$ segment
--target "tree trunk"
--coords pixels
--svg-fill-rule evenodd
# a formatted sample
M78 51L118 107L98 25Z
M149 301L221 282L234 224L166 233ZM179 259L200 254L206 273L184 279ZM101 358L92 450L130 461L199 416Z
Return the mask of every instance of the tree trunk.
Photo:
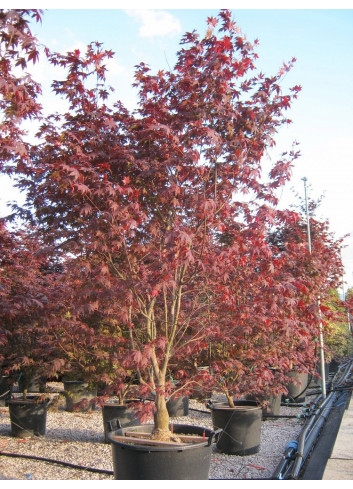
M154 429L152 433L152 439L160 441L173 441L178 443L182 443L180 439L177 435L173 435L172 431L169 430L169 414L167 409L165 396L163 392L163 394L157 394L155 403L157 410L154 417L155 424Z
M233 408L235 407L233 399L233 397L227 393L226 394L227 399L229 406L229 407Z
M167 408L165 396L164 394L157 394L155 403L156 405L156 412L154 418L155 427L154 429L154 433L169 432L169 414Z

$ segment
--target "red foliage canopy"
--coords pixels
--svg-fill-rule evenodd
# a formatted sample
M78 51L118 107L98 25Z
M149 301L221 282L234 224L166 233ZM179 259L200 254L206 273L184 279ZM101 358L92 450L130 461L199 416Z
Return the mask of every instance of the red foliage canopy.
M267 149L273 147L277 130L289 121L284 115L301 88L297 85L283 95L280 86L281 78L291 67L295 60L283 66L277 75L269 77L255 71L256 51L242 35L226 9L216 18L208 20L208 29L203 38L195 32L184 34L174 70L152 74L143 62L136 69L135 84L139 92L137 113L130 113L119 100L110 108L107 101L109 89L104 86L105 62L114 53L102 49L99 43L89 45L86 53L50 54L49 60L67 70L67 79L53 82L53 90L70 103L69 111L61 115L54 114L45 120L38 135L43 143L30 149L30 165L25 168L15 162L12 170L19 175L20 186L27 191L27 211L21 214L37 224L48 242L56 244L74 257L70 265L78 283L71 309L71 320L85 321L84 311L96 312L114 322L125 343L118 360L122 370L136 370L142 387L156 395L157 426L165 426L165 397L173 387L170 378L176 379L188 389L201 377L197 371L199 357L211 341L215 345L213 360L214 377L202 375L205 382L220 382L226 372L231 372L230 392L241 393L255 378L258 386L269 380L267 365L284 364L279 353L301 326L301 340L306 334L307 303L300 303L308 288L307 275L302 276L308 258L301 243L289 244L282 253L268 241L268 233L272 226L284 225L292 230L294 214L275 211L276 190L289 180L292 164L299 154L293 150L276 160L267 178L262 171L262 158ZM94 89L90 83L91 76L100 81Z

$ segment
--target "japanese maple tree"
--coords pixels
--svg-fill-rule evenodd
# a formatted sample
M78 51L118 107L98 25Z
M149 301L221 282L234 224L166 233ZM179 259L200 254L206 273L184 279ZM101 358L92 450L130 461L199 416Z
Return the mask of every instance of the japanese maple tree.
M293 299L291 313L288 317L287 327L282 330L282 350L287 351L286 360L288 370L294 368L308 372L315 373L315 364L318 360L320 327L325 335L328 325L328 321L332 316L330 309L324 305L330 297L331 291L337 289L341 282L343 270L341 255L344 238L336 238L329 230L329 225L327 221L321 222L315 218L315 211L318 204L310 200L310 237L311 244L309 252L307 221L306 216L302 214L297 214L297 218L285 224L281 223L270 235L269 239L276 258L275 266L279 284L290 283L290 295Z
M246 305L236 317L240 321L251 315L254 301L249 301L249 285L254 283L254 297L260 297L261 285L274 273L269 265L270 251L265 239L266 225L274 220L276 192L290 177L291 166L298 154L292 150L275 161L268 177L262 173L262 159L266 151L275 145L274 136L281 126L288 123L285 113L300 90L296 85L286 95L281 92L280 82L295 60L283 66L277 74L270 77L256 71L254 46L247 41L227 10L222 10L218 17L207 19L207 31L203 37L195 32L184 34L174 69L153 74L143 62L136 68L135 85L138 89L138 109L131 114L120 101L109 105L109 88L105 87L105 60L114 54L97 43L89 45L86 54L76 50L66 54L52 53L49 57L51 63L66 68L67 78L53 82L54 91L70 103L68 113L52 115L45 120L38 135L42 143L30 149L30 164L25 168L14 163L12 170L18 177L19 186L27 191L27 204L19 214L42 228L44 239L71 254L86 283L78 295L82 302L114 320L127 344L118 359L123 368L137 371L142 395L153 394L155 401L155 437L169 436L166 400L174 387L169 377L171 371L178 378L179 388L189 388L202 379L190 369L181 368L181 360L199 354L213 337L225 342L232 337L265 340L266 326L254 330L254 322L234 322L234 309L246 299ZM232 285L235 277L240 288L249 280L245 293ZM71 317L81 321L82 314L78 306ZM224 307L231 302L232 313L223 315ZM238 363L233 356L231 368L237 369ZM255 273L257 265L262 267L261 273Z
M4 373L12 373L21 374L27 382L35 375L55 376L65 364L60 351L52 340L51 328L60 322L60 317L63 313L61 306L62 289L58 283L61 267L56 261L50 249L41 242L31 230L25 229L16 232L8 230L4 222L0 220L0 343L1 347L0 364Z
M329 222L320 222L312 216L310 220L312 251L309 253L306 218L295 212L277 210L261 235L257 235L256 246L249 249L243 248L240 254L246 265L235 272L235 258L228 265L228 270L233 278L227 288L227 300L222 302L222 311L217 313L219 331L212 337L213 355L211 365L214 370L213 379L217 381L232 406L233 396L250 395L262 397L272 394L277 395L285 391L289 380L288 375L293 369L316 374L316 365L318 361L320 325L326 337L330 336L331 322L334 318L333 311L325 305L331 295L331 291L340 285L342 270L341 251L344 239L337 239L329 231ZM315 211L315 202L310 202L311 213ZM241 242L239 232L237 243ZM245 230L249 234L250 226ZM254 239L246 241L255 243Z

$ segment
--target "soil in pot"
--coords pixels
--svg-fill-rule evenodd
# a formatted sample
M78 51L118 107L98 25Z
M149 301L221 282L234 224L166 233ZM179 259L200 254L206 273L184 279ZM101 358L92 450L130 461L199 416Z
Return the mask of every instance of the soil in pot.
M176 417L187 416L189 412L189 398L185 396L181 396L177 397L170 396L172 397L167 401L167 409L170 417Z
M213 429L223 429L217 441L217 450L223 453L234 455L249 455L257 453L260 449L261 433L262 409L259 402L248 400L242 401L234 401L235 407L231 409L227 402L221 403L209 403L208 406L211 410L212 415Z
M110 430L107 422L118 419L121 427L124 428L126 427L137 426L141 424L139 419L136 415L135 411L132 405L135 400L126 400L123 405L113 401L104 403L102 407L102 412L104 429L105 441L107 443L109 443L108 434Z
M199 441L178 443L167 442L160 444L156 442L135 442L137 436L141 438L143 433L152 434L153 425L143 425L133 428L123 428L109 433L108 437L112 447L114 478L118 480L208 480L208 476L212 451L211 444L215 433L211 430L203 427L175 424L172 431L176 434L191 435Z
M46 429L46 421L48 400L40 401L35 397L30 396L26 400L20 399L12 399L8 402L11 425L11 436L24 438L22 437L45 435Z
M87 382L79 381L68 381L64 380L64 393L66 401L66 410L70 412L77 411L81 411L86 412L95 409L95 402L91 401L97 397L97 387L91 387Z

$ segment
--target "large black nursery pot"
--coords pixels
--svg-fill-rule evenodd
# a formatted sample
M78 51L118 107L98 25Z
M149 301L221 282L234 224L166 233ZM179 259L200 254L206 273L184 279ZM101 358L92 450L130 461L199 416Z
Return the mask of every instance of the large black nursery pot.
M6 375L2 375L0 378L0 406L7 406L12 393L13 387L13 380L10 376Z
M258 396L254 395L246 397L249 400L256 401L260 403L262 407L262 412L263 416L279 416L280 410L282 395L276 395L270 394L268 395L260 395Z
M262 406L262 412L264 416L268 415L273 416L278 416L280 413L281 400L282 396L280 395L274 395L272 394L263 399L263 400L267 401L267 404Z
M337 373L338 369L339 369L340 363L337 359L332 359L329 364L329 373Z
M167 407L168 413L170 417L178 417L187 416L189 412L189 398L186 396L174 396L172 395L170 399L167 402Z
M289 371L288 376L294 380L288 383L287 387L288 393L287 397L291 400L296 402L301 403L305 401L306 392L310 381L309 377L307 373L302 373L294 370L290 372ZM286 398L286 396L283 397Z
M89 411L95 409L95 402L93 401L97 396L97 388L92 386L87 382L76 380L64 380L64 393L66 401L66 410L70 412L75 411Z
M213 426L214 430L221 429L222 431L218 438L216 446L218 451L228 454L244 456L258 453L260 448L261 434L262 408L260 402L249 400L242 400L238 401L234 401L235 407L229 407L228 402L218 403L208 402L207 407L211 409Z
M123 428L110 432L108 436L112 449L114 479L119 480L208 480L212 448L212 441L217 437L217 433L210 429L202 427L179 424L173 424L173 434L196 435L203 437L201 442L173 446L172 444L161 446L156 445L150 446L119 441L115 437L123 435L132 428ZM152 433L154 426L150 424L145 424L134 428L134 432Z
M46 377L41 375L35 374L31 374L21 373L18 382L19 392L38 393L44 393L46 389Z
M102 411L104 430L105 442L109 444L108 433L111 431L108 423L118 420L122 428L126 427L137 426L141 424L139 419L136 415L133 405L134 402L138 402L138 400L126 400L124 404L120 404L116 401L109 401L103 404Z
M28 396L25 400L20 398L16 399L10 399L8 402L11 425L11 435L15 437L20 437L45 435L46 429L47 407L49 400L47 399L43 400L34 396Z
M311 376L311 380L309 384L309 388L321 388L322 386L321 371L321 362L317 362L315 367L316 373L319 375L313 375ZM325 382L327 382L329 377L329 364L325 363L324 367L325 375Z

